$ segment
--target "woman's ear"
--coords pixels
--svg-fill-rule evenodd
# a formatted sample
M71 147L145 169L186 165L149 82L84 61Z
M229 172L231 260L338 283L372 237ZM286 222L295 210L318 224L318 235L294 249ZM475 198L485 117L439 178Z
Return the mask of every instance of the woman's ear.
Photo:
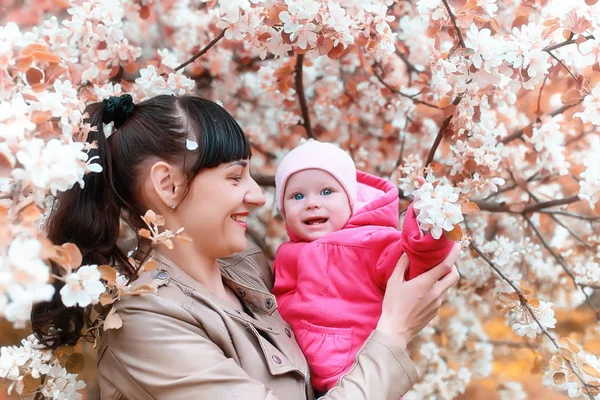
M182 181L182 174L179 168L163 161L157 161L151 168L149 177L154 191L166 208L173 210L175 209L182 199L180 198Z

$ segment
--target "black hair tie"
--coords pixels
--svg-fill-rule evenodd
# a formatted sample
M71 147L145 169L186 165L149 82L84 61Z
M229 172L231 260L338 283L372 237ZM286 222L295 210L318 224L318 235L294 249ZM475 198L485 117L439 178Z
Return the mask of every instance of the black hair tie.
M103 115L103 123L107 124L113 122L116 130L133 114L135 106L131 95L127 94L124 94L118 97L112 96L102 101L105 103L105 109Z

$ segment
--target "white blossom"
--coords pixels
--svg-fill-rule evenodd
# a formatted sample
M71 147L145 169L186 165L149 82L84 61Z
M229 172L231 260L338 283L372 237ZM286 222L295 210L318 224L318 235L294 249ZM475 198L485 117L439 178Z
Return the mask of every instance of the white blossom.
M462 211L459 205L457 204L459 191L446 182L441 181L435 188L431 182L426 182L418 189L413 194L415 199L414 208L419 211L417 219L421 228L425 231L431 231L432 236L437 239L442 236L442 230L449 231L453 230L455 225L463 221Z
M76 272L71 273L65 276L65 285L61 288L60 293L62 301L67 307L71 307L77 305L81 307L85 307L91 304L95 304L99 301L99 297L105 290L104 284L100 281L101 275L96 265L86 265L78 268Z

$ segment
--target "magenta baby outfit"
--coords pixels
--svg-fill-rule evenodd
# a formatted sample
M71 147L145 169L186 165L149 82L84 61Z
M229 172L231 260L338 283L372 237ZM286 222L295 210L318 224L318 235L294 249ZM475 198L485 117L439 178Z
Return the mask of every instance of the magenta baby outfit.
M297 340L310 365L313 385L316 391L324 392L330 389L340 377L350 369L360 348L371 332L375 329L382 310L382 302L387 282L401 254L406 252L410 261L409 276L416 276L442 261L453 247L454 242L443 238L436 240L429 234L423 236L419 228L411 205L407 211L402 232L398 232L398 189L386 180L357 171L357 197L354 212L343 229L329 234L312 242L300 242L289 232L291 240L279 246L274 263L275 281L273 292L277 299L279 311L284 319L292 325Z

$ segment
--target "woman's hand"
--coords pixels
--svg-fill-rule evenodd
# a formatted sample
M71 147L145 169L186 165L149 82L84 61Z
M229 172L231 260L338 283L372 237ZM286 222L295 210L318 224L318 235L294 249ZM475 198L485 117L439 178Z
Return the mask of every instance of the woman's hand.
M430 270L409 281L404 280L405 272L409 263L407 255L403 255L398 262L395 270L388 281L382 307L382 313L376 329L381 332L386 334L395 340L405 349L410 339L419 332L436 316L439 309L446 297L448 289L458 282L459 274L454 264L460 253L460 246L457 242L445 260Z

